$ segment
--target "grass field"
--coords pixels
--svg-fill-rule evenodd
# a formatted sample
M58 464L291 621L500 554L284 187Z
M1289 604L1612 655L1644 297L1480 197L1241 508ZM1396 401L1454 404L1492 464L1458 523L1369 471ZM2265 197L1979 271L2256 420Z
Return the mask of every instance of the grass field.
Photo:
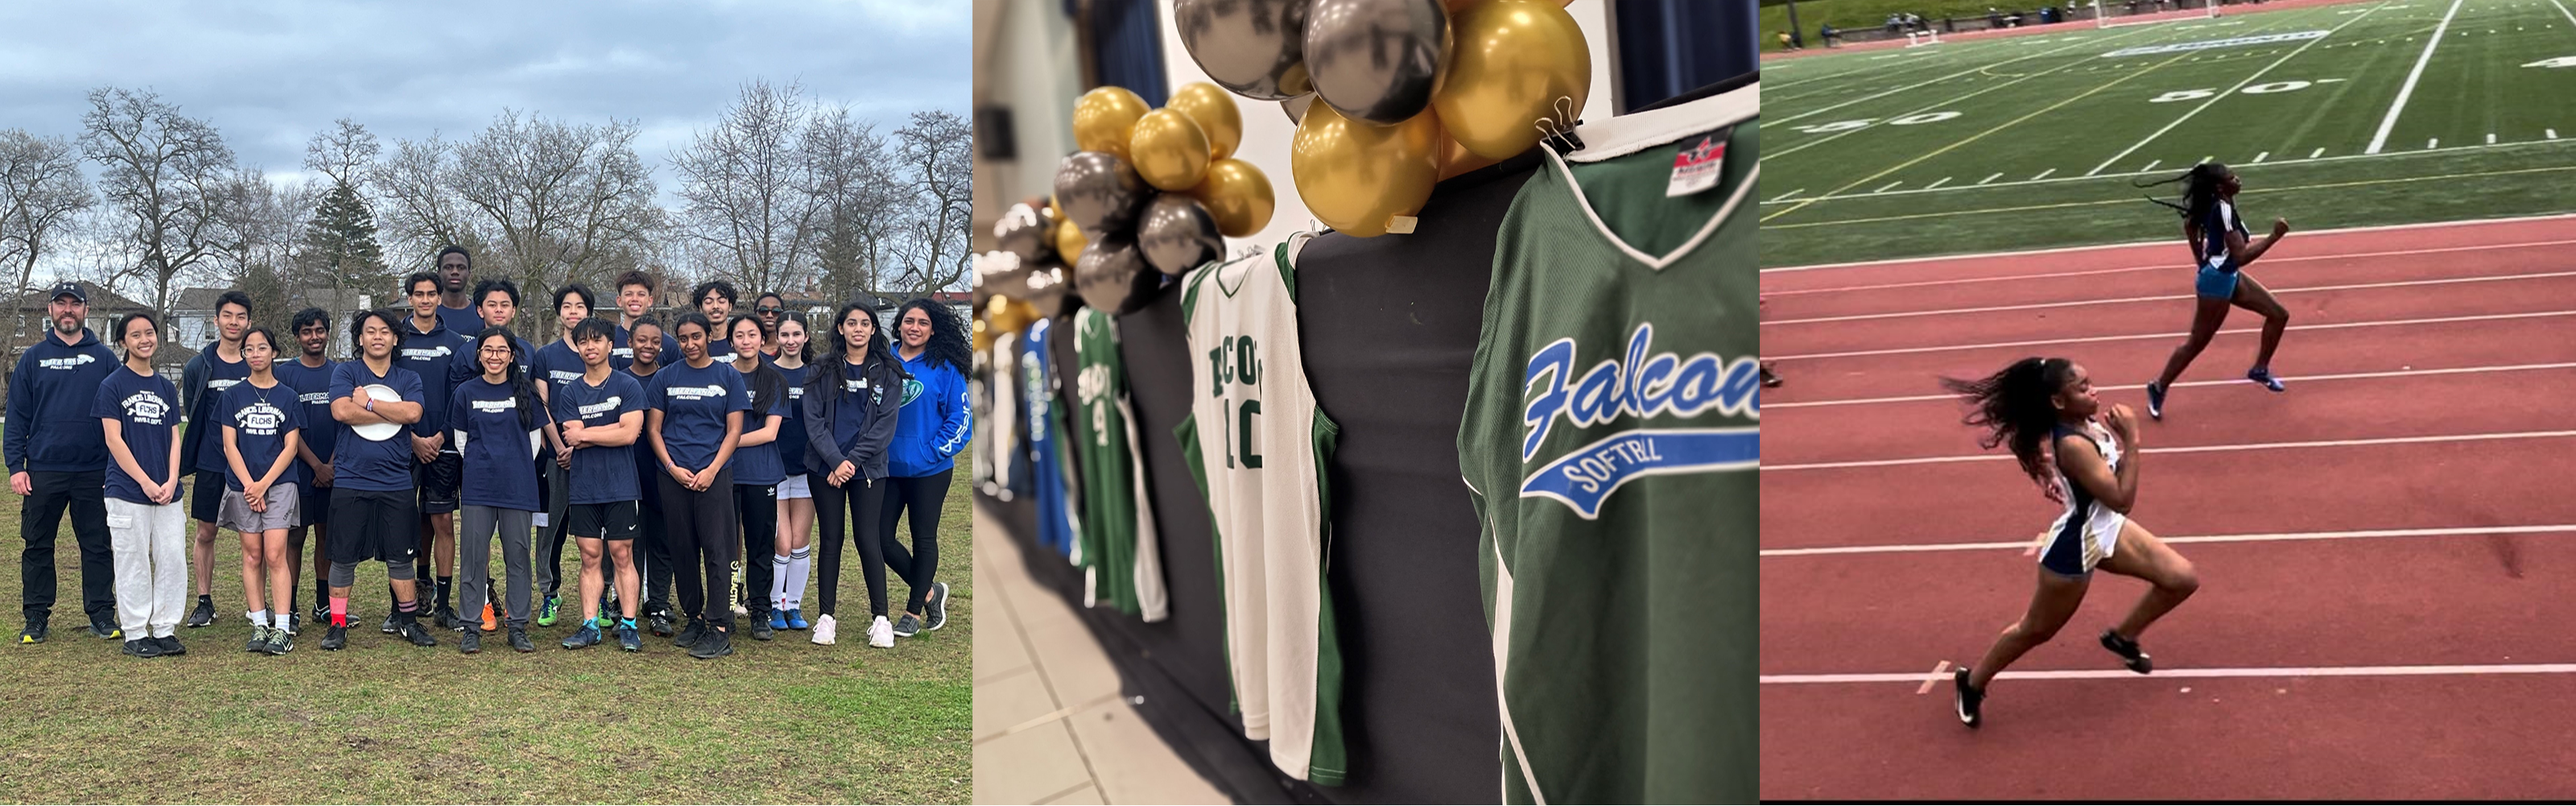
M439 647L418 649L373 629L382 612L383 566L361 566L353 603L368 619L343 652L321 651L321 628L308 624L286 657L249 654L237 536L222 531L214 567L217 624L178 632L188 655L148 660L123 656L118 643L86 635L74 538L66 521L56 548L60 594L47 644L18 646L20 506L15 496L0 496L0 590L10 643L0 652L0 791L14 802L648 802L961 803L970 800L971 650L974 619L968 484L953 484L940 521L941 571L955 598L947 627L880 650L865 645L867 602L854 551L845 554L840 643L826 648L791 630L764 644L738 632L734 656L702 662L648 633L641 657L606 645L568 652L555 644L578 628L573 619L529 630L540 650L523 656L492 633L478 656L459 654L456 633L438 630ZM889 572L889 592L897 609L909 591ZM578 571L578 554L567 546L567 573ZM955 478L972 475L962 458Z
M2277 216L2305 230L2576 211L2576 72L2576 13L2565 0L2364 0L2179 22L1795 58L1767 63L1761 261L1765 267L2179 238L2179 216L2141 196L2175 197L2178 185L2141 190L2131 183L2171 177L2203 159L2229 163L2243 179L2242 216L2259 237Z
M1798 28L1808 49L1824 47L1819 31L1827 23L1842 29L1866 32L1882 28L1889 14L1915 13L1937 28L1945 17L1955 19L1961 30L1984 30L1987 11L1990 7L2010 11L2019 9L2036 25L2038 6L2054 5L2070 9L2077 6L2090 7L2090 0L2048 0L2042 2L1991 0L1800 0L1796 6ZM1762 51L1783 50L1776 34L1791 28L1786 0L1761 0L1759 15Z

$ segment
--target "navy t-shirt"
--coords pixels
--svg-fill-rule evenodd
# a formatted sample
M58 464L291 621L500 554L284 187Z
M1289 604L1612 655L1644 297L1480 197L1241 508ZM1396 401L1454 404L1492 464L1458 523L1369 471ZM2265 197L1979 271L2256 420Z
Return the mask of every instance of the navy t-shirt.
M788 476L806 474L807 434L804 426L802 400L804 383L812 367L810 363L791 369L773 363L769 366L786 379L785 414L776 443L783 471Z
M365 491L404 491L415 489L411 466L417 461L410 442L403 433L382 441L366 440L343 423L336 441L333 462L336 488ZM332 400L351 397L362 386L381 384L394 390L402 402L424 402L424 387L418 374L399 366L391 366L383 377L374 374L362 359L339 363L335 368L329 392Z
M578 351L569 344L557 339L537 350L537 357L532 367L531 376L545 381L550 389L559 388L573 379L580 377L586 370Z
M479 375L480 371L472 339L443 325L432 332L419 332L412 316L404 315L396 330L399 340L393 356L396 366L412 371L421 383L427 396L424 400L424 419L409 430L416 436L431 437L444 430L447 416L446 407L454 388L462 381ZM447 445L441 450L452 451L455 446Z
M655 383L646 390L646 407L664 412L662 436L672 461L686 471L699 472L710 466L725 437L727 412L748 411L751 405L742 374L728 365L712 363L700 370L684 363L659 369L654 376Z
M634 456L639 447L633 444L621 446L584 445L573 450L569 474L572 504L594 504L641 500L639 467ZM645 389L633 376L612 371L600 385L594 386L578 375L553 389L550 405L558 421L581 421L586 428L614 427L625 413L644 411Z
M129 367L119 367L97 390L89 413L96 418L120 421L121 436L137 463L145 472L146 480L138 482L111 458L106 474L105 496L148 506L154 503L143 492L144 483L159 484L170 481L173 461L171 454L174 427L179 419L179 394L174 384L157 374L148 376L136 373Z
M620 325L615 328L611 356L612 368L623 371L634 363L634 355L631 346L631 330L625 326ZM679 361L679 349L675 338L669 335L666 328L661 339L661 350L657 356L657 365L668 365Z
M217 425L234 428L234 441L252 478L265 477L269 469L285 450L286 436L302 428L304 423L304 411L293 388L280 381L267 389L261 389L246 380L225 391L217 404ZM247 479L234 473L226 462L226 487L234 491L244 490ZM296 477L291 469L278 481L292 483Z
M198 449L196 471L224 472L228 466L222 447L219 424L223 417L221 410L223 393L249 376L250 372L246 361L225 361L218 348L206 350L207 382L203 393L207 400L190 402L199 404L194 413L205 413L209 422L201 435L192 428L191 435L202 439Z
M281 383L295 390L302 409L301 437L313 454L327 463L331 460L340 426L330 413L330 385L337 362L326 361L321 367L307 367L298 359L277 364L272 371ZM299 459L295 464L294 479L297 484L310 486L314 480L312 468Z
M537 493L537 477L531 428L522 423L518 398L511 383L491 383L480 376L461 382L450 398L449 417L450 442L462 452L462 472L459 490L460 504L534 512L542 508ZM547 422L542 412L530 412L538 429Z
M739 447L732 458L733 482L738 485L770 486L783 482L786 476L779 453L785 435L782 421L780 439L764 444ZM745 413L742 431L747 434L766 426L766 417L786 414L786 398L782 391L771 394L770 399L760 399L751 374L742 374L742 382L751 395L751 408Z
M844 458L856 448L861 434L861 427L873 403L878 397L859 368L844 365L841 396L836 405L833 425L834 441Z

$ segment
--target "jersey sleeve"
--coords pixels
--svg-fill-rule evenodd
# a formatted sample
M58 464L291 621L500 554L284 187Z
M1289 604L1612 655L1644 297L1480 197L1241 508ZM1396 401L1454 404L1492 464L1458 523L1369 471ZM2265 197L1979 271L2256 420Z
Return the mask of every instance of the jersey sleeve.
M331 373L328 393L333 401L354 396L356 389L356 376L352 370L354 366L359 366L360 362L351 361L335 366Z

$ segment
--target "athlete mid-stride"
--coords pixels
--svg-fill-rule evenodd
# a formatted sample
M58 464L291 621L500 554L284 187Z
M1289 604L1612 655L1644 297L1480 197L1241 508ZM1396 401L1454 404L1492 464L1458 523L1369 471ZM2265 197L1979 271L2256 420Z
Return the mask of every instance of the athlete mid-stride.
M2197 268L2195 316L2188 339L2173 351L2159 379L2147 385L2150 417L2161 420L2164 400L2173 383L2212 339L2234 305L2263 315L2265 322L2258 353L2246 377L2277 393L2285 389L2282 383L2270 375L2269 366L2289 319L2288 312L2262 284L2241 271L2259 258L2290 231L2286 219L2275 219L2269 238L2253 243L2233 203L2242 186L2236 174L2223 164L2203 162L2178 177L2140 185L2150 187L2177 182L2184 183L2184 205L2150 199L2182 212L2184 232Z
M1964 422L1989 431L1979 439L1985 449L2007 444L2023 470L2065 509L2044 538L2036 589L2024 617L2004 629L1980 662L1955 671L1955 701L1958 717L1971 728L1981 724L1981 703L1994 676L2028 651L2050 640L2080 606L2095 568L2142 579L2153 585L2121 624L2103 633L2100 642L2140 675L2153 668L2137 639L2151 623L2192 595L2199 585L2191 563L2129 517L2139 490L2138 427L2125 405L2102 409L2086 370L2068 359L2030 357L1978 381L1943 378L1944 387L1962 396L1974 408Z

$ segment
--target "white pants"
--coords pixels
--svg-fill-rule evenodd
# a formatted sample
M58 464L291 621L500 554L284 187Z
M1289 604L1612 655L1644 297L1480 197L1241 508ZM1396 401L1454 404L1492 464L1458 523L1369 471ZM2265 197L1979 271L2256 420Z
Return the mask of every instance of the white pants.
M183 501L160 505L141 504L110 497L105 501L116 580L115 585L119 623L127 640L172 636L183 615L188 583L188 534L185 529L187 512Z

